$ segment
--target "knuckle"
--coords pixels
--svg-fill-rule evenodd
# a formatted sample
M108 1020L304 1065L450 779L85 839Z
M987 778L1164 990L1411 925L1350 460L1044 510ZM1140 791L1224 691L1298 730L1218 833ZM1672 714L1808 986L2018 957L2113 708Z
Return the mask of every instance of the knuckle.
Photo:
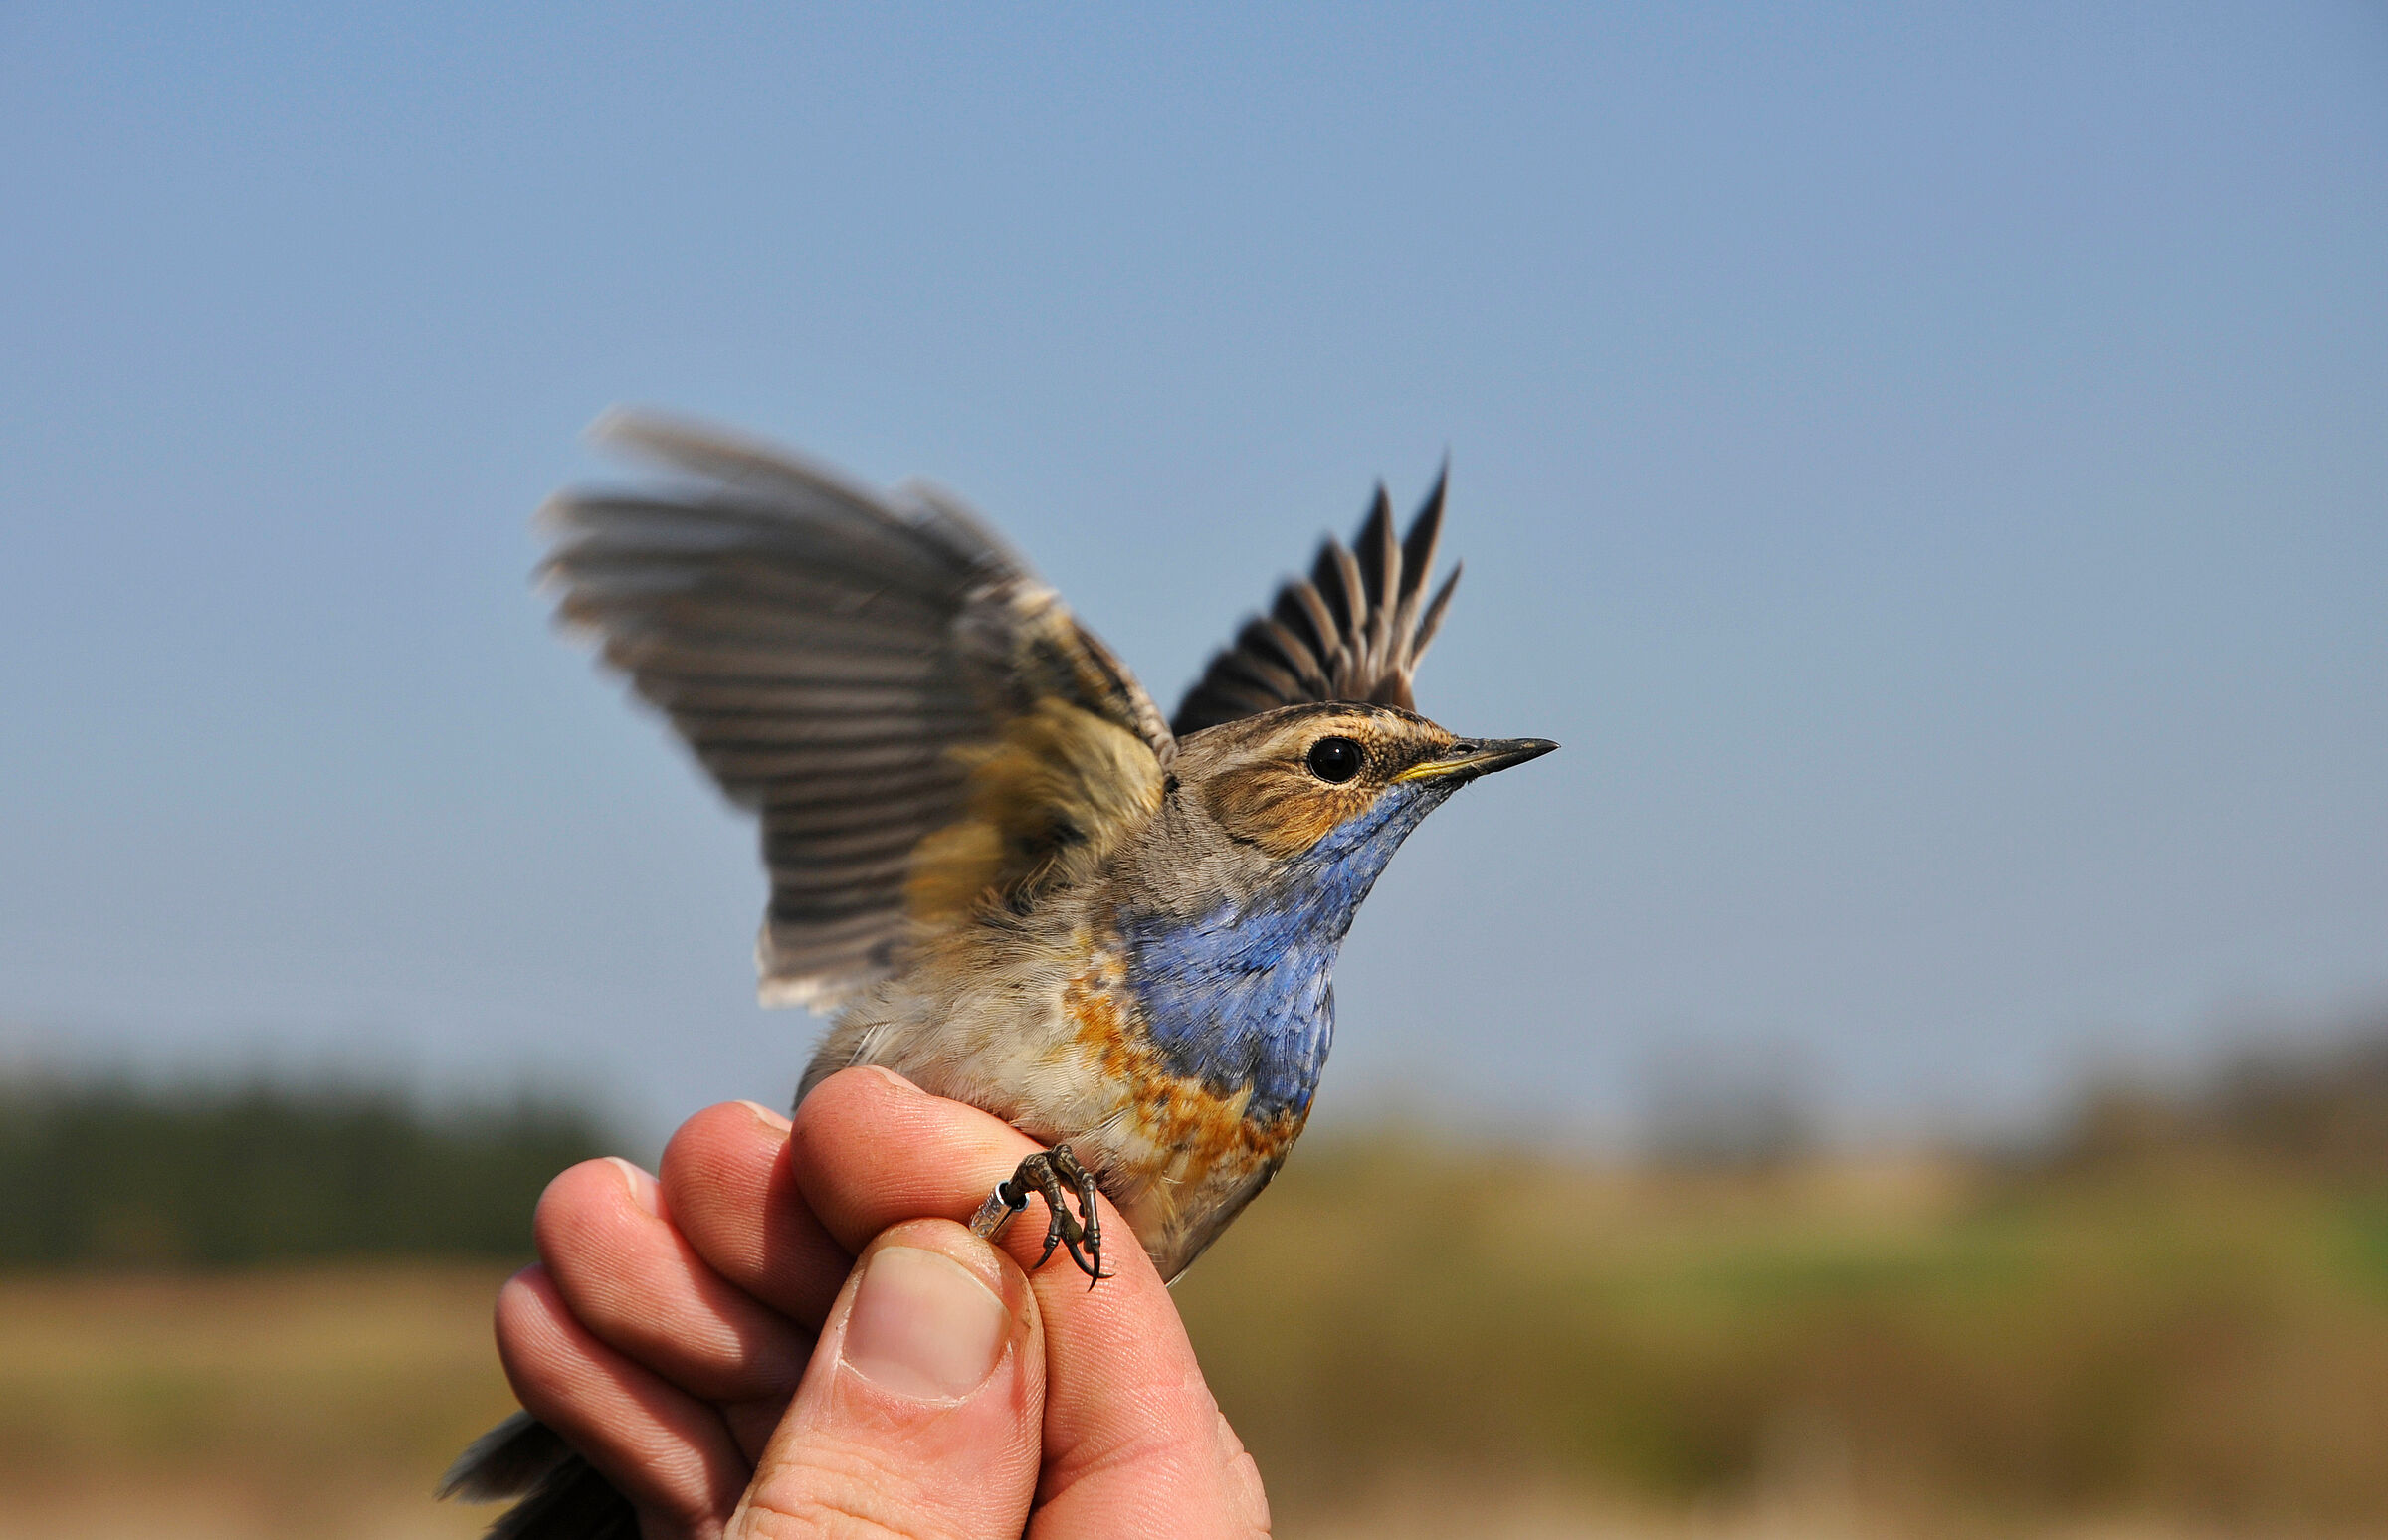
M763 1475L749 1490L730 1535L741 1540L809 1540L828 1536L838 1540L936 1540L950 1532L933 1518L934 1506L923 1501L915 1472L905 1470L874 1448L846 1441L818 1438L808 1442L799 1460Z
M826 1499L801 1498L784 1503L767 1503L752 1497L729 1533L732 1540L913 1540L907 1532L887 1526L874 1516Z

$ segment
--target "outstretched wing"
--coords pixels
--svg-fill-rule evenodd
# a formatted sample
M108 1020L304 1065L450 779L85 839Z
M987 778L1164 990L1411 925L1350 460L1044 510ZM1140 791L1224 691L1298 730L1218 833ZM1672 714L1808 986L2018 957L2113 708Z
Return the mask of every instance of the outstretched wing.
M1381 483L1351 550L1330 537L1322 543L1308 578L1282 586L1269 613L1249 619L1233 645L1217 654L1179 707L1171 726L1179 736L1289 704L1348 699L1413 709L1412 678L1439 626L1461 573L1457 563L1430 601L1424 597L1439 543L1447 477L1441 474L1404 536L1396 541L1388 496Z
M679 473L669 483L641 492L565 492L541 512L556 544L543 572L560 591L559 619L596 635L604 658L669 717L728 798L758 813L771 895L757 950L764 1000L828 1007L885 975L907 938L987 900L1014 903L1082 868L1139 809L1152 807L1175 742L1143 688L989 527L949 495L916 483L879 493L781 451L643 415L610 413L591 434Z

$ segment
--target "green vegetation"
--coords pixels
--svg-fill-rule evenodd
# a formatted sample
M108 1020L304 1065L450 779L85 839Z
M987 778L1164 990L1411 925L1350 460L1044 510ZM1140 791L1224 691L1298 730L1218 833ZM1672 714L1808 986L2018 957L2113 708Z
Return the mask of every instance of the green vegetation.
M608 1147L607 1131L585 1109L533 1101L433 1111L398 1091L340 1086L299 1087L270 1083L151 1087L120 1081L49 1080L0 1084L0 1265L123 1264L216 1265L343 1255L528 1255L530 1210L545 1182L560 1168Z

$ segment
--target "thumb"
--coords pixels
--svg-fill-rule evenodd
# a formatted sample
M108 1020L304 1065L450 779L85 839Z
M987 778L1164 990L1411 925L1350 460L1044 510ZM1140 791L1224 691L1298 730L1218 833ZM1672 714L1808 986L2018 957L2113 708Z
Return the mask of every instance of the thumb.
M1042 1325L1034 1294L1017 1264L957 1223L919 1219L893 1227L864 1250L830 1313L799 1389L759 1460L755 1474L726 1531L731 1540L791 1540L797 1536L1017 1537L1025 1530L1040 1466L1046 1369Z

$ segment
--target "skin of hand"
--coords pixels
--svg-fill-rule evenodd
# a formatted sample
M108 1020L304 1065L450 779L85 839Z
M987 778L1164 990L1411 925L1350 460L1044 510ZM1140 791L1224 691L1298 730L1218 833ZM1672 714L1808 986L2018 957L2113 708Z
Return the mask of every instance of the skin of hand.
M996 1117L926 1093L885 1068L856 1068L821 1083L790 1120L746 1101L711 1106L679 1128L653 1177L621 1159L584 1162L554 1179L536 1210L538 1262L505 1283L496 1313L500 1358L523 1406L556 1431L633 1501L645 1540L819 1536L1086 1537L1139 1534L1266 1536L1270 1519L1257 1468L1216 1407L1165 1286L1115 1211L1103 1205L1107 1277L1097 1288L1066 1265L1028 1270L1042 1245L1041 1201L992 1246L941 1215L966 1214L1037 1145Z

